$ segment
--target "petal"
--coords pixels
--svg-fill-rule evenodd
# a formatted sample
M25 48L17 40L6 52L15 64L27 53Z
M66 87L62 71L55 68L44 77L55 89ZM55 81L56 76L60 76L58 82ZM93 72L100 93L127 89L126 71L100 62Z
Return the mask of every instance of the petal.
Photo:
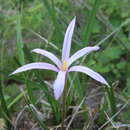
M13 75L17 73L23 72L29 70L35 69L39 69L52 70L58 72L59 70L53 65L47 63L41 62L35 62L37 63L32 63L24 65L21 67L20 67L10 74L11 75Z
M31 51L42 55L47 57L51 60L59 67L61 66L61 63L59 59L53 54L52 53L42 49L40 49L38 48Z
M70 58L68 62L69 65L73 64L72 63L86 54L88 54L93 51L97 51L99 48L99 46L95 46L93 47L86 47L78 51L70 57Z
M54 95L56 100L58 100L62 94L63 92L65 83L66 73L65 71L59 71L56 79L53 85L54 89Z
M81 66L74 66L70 68L69 71L70 72L71 71L82 72L88 75L92 78L106 85L108 85L107 81L99 74L96 72L87 67Z
M70 23L65 34L63 46L62 53L62 61L67 60L69 57L70 52L71 44L72 37L75 25L76 17L70 22Z

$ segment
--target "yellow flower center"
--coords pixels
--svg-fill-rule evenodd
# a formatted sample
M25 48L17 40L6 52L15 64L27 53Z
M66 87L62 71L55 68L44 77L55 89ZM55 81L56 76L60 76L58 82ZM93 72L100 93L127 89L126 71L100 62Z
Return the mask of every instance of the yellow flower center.
M66 71L68 67L68 65L67 61L64 60L62 65L61 68L62 71Z

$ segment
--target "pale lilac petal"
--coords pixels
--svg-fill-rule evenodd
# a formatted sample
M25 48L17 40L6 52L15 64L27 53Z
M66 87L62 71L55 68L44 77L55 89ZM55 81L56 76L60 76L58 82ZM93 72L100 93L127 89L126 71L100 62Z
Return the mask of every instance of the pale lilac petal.
M70 22L70 23L65 34L63 46L62 53L62 61L67 60L69 58L71 45L72 37L75 25L76 17Z
M95 46L93 47L86 47L78 51L70 57L70 58L68 62L69 65L73 64L72 63L86 54L88 54L93 51L97 51L99 48L99 46Z
M54 95L56 100L58 100L61 96L63 92L65 83L66 73L65 71L59 71L56 79L54 82L53 86L54 88Z
M47 57L52 61L60 68L61 64L60 60L53 54L52 53L42 49L40 49L38 48L31 51L42 55Z
M10 74L11 75L12 75L22 72L29 70L35 69L39 69L52 70L57 72L60 70L56 69L58 68L53 65L47 63L41 62L35 62L37 63L32 63L24 65L21 67L20 67Z
M74 66L70 68L69 71L70 72L71 71L82 72L88 75L92 78L104 84L108 85L107 81L99 74L96 72L87 67L81 66Z

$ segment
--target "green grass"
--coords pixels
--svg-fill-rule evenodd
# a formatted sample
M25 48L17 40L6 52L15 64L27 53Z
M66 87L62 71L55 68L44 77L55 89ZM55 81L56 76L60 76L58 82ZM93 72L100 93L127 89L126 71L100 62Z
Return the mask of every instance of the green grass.
M7 128L10 128L11 127L11 123L10 122L11 118L10 113L7 107L7 102L6 104L5 96L3 90L4 86L5 88L4 81L4 77L2 73L1 76L0 84L1 82L0 87L0 99L2 108L1 109L1 114L3 118L4 118L6 122ZM3 68L4 63L3 65L4 60L3 62L4 48L4 41L2 40L0 41L2 46L1 47L2 51L1 49L2 52L0 58L0 62L1 64L0 65L2 70Z
M47 0L38 0L22 1L22 2L13 0L5 1L4 2L0 0L0 11L1 9L0 18L1 18L0 23L0 117L6 121L6 127L11 128L14 121L20 113L23 118L25 114L20 111L24 110L27 119L23 119L30 124L36 124L35 128L40 128L44 129L57 128L61 126L62 100L56 101L54 98L52 85L56 77L56 73L49 71L31 71L12 76L7 76L13 71L22 65L33 62L42 61L51 63L49 60L42 56L31 53L31 50L35 48L42 48L50 51L60 58L61 54L63 40L66 27L75 15L77 20L72 45L72 54L78 50L89 45L100 45L100 50L82 58L78 61L80 65L88 66L105 77L112 88L99 84L87 76L80 73L72 73L68 74L66 108L66 125L68 128L80 130L91 127L91 119L93 119L97 112L99 115L93 125L95 127L95 122L99 129L102 128L106 129L108 128L112 129L114 124L120 123L126 125L123 127L127 128L130 121L129 112L130 82L129 78L130 74L129 67L130 63L129 59L130 39L129 35L130 25L130 10L128 6L130 2L126 0L117 2L104 0L97 0L79 1ZM97 99L101 92L103 94L99 102L95 102L95 98ZM103 90L90 95L99 88L100 86ZM92 108L89 107L94 104L99 103L99 106ZM19 123L23 123L20 119ZM92 102L89 105L88 102ZM111 122L108 117L112 120Z

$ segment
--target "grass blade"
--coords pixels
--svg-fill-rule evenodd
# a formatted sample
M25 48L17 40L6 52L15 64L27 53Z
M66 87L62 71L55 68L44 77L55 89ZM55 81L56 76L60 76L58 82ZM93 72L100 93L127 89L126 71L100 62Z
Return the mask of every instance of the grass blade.
M63 37L61 31L59 30L61 30L59 25L57 21L58 21L56 17L56 12L54 7L54 3L53 0L52 1L52 5L49 5L51 4L47 1L49 0L42 0L45 6L52 21L56 31L56 36L58 40L57 43L60 43Z
M11 122L10 124L9 120L6 119L9 118L10 120L10 114L7 107L3 92L4 84L4 78L2 74L1 77L0 80L1 78L0 84L1 82L0 87L0 96L1 106L3 111L5 115L5 116L3 114L3 117L5 120L8 128L11 128ZM2 69L3 71L3 65L4 67L3 62L4 56L3 58L4 54L4 41L1 41L2 47L1 55L0 60L1 71ZM8 118L4 118L6 117Z
M16 44L18 57L20 64L23 65L24 63L24 58L23 45L22 37L21 28L21 17L20 13L18 13L17 18L16 31L17 32L16 36L17 40Z
M96 15L97 12L101 2L101 0L95 0L94 6L93 7L89 14L88 22L86 26L85 30L83 34L83 42L87 44L88 44L89 40L93 27Z
M113 86L112 87L108 88L110 87L106 87L106 91L108 95L109 103L110 101L110 106L112 111L112 115L113 115L117 112L116 103L115 97L114 93Z

